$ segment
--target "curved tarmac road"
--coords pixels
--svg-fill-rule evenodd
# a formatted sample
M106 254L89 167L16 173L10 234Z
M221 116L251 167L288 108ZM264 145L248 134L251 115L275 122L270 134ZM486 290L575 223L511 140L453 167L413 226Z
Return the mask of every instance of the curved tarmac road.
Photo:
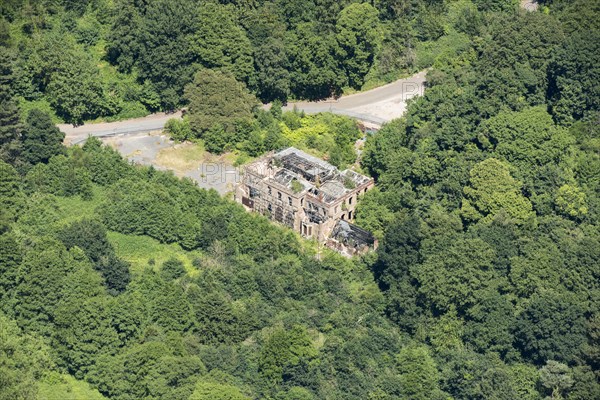
M414 75L368 91L342 97L338 99L332 99L315 102L298 102L290 103L283 109L291 111L294 107L307 113L330 112L350 116L362 121L369 125L378 126L393 119L401 117L406 109L407 100L423 93L424 89L426 71L422 71ZM66 124L58 124L59 129L66 134L65 142L70 145L82 142L89 136L106 137L126 134L148 132L159 130L163 128L169 118L181 118L181 112L168 114L162 113L154 114L141 118L109 123L89 124L77 127ZM538 8L537 0L520 0L520 7L526 11L535 12Z
M406 108L406 100L423 93L426 71L422 71L414 75L371 90L334 99L312 102L298 102L290 103L283 109L291 111L294 107L307 113L330 112L354 117L370 125L378 126L395 118L402 116ZM146 117L115 122L106 123L88 124L77 127L67 124L60 124L56 126L67 135L65 141L69 144L76 144L82 142L89 136L105 137L161 130L169 118L181 118L181 112L167 114L163 113L152 114Z
M401 117L404 113L407 101L411 98L423 94L425 81L426 69L410 77L398 80L394 82L371 90L342 97L338 99L331 99L315 102L300 102L290 103L283 109L288 110L296 108L307 113L330 112L347 115L378 126L393 119Z

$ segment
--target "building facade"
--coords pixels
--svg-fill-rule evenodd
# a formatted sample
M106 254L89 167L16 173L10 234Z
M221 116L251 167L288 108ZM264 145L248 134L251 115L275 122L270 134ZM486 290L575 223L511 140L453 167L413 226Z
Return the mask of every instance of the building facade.
M373 179L350 170L339 171L335 166L295 148L291 147L276 153L271 153L245 167L241 181L236 188L235 198L248 209L262 214L291 228L307 238L314 238L323 243L329 244L341 251L351 254L376 246L375 241L370 233L352 224L355 214L358 197L374 187ZM341 232L343 237L336 237Z

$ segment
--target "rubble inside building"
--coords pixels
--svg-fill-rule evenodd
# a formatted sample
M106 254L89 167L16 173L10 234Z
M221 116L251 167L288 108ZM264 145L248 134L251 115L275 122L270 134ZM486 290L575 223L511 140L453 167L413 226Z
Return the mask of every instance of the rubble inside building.
M334 227L331 235L326 242L328 246L335 249L344 254L349 255L361 254L371 248L374 248L376 241L373 235L369 232L359 227L344 220L339 220Z
M377 247L377 242L370 233L353 224L358 197L375 187L373 179L348 169L342 171L325 161L295 148L291 147L275 153L270 153L245 167L242 180L236 187L235 198L248 209L262 214L299 232L303 237L315 239L347 255L359 254Z

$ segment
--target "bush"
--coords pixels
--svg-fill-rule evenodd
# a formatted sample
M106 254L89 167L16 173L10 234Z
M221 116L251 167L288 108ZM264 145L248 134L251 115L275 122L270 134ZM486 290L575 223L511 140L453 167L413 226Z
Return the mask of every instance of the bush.
M170 118L165 125L164 131L168 133L172 140L180 142L187 140L192 138L192 133L190 127L189 122L187 118L180 119L174 118Z

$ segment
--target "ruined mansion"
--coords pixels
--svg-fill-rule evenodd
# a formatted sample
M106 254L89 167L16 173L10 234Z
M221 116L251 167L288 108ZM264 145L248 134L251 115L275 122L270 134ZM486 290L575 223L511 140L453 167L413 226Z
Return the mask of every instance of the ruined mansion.
M374 187L373 179L348 169L341 171L325 161L295 148L291 147L284 150L266 155L245 167L242 180L236 187L235 198L248 209L262 214L299 232L303 237L315 239L345 254L351 255L364 252L376 246L376 242L371 233L353 224L358 197Z

